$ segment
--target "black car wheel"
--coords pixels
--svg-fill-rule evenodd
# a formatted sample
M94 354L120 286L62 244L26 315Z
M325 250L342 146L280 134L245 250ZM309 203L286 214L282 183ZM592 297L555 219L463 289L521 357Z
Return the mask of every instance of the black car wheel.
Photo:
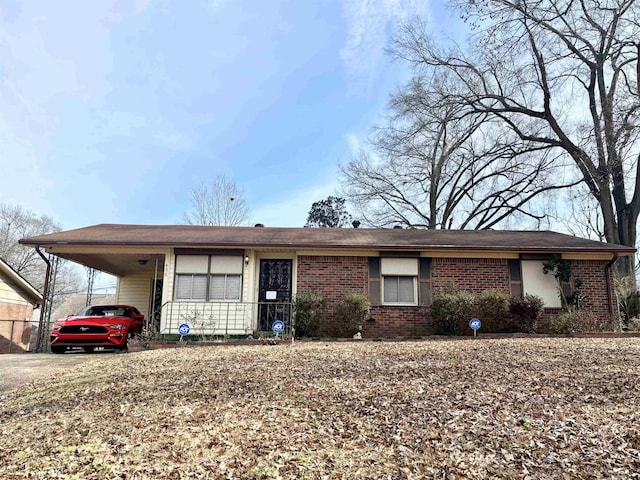
M65 352L66 351L66 347L64 346L56 346L52 345L51 348L51 352L55 354L60 354Z
M128 351L128 345L129 339L133 337L133 332L130 328L130 330L128 330L123 345L119 347L121 351L125 352Z

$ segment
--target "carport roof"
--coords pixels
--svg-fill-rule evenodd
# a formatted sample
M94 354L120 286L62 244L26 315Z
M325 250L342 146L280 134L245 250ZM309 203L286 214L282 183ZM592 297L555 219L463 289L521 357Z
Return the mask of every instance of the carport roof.
M56 245L202 247L231 247L242 248L269 247L312 248L317 249L334 248L398 250L452 249L536 252L606 252L629 255L635 252L635 248L591 240L550 231L459 230L318 228L227 227L179 225L180 226L101 224L82 228L22 239L20 243L24 245L48 247Z

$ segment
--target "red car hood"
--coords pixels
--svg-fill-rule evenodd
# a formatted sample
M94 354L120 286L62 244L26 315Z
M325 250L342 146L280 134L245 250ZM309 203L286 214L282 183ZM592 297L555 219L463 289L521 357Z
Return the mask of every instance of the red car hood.
M72 316L64 319L58 320L55 322L61 325L83 324L84 325L101 325L119 323L130 322L132 318L124 316Z

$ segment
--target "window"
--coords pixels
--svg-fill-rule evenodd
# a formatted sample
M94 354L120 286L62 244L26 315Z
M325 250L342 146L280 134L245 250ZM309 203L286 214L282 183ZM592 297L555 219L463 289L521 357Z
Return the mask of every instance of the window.
M383 294L383 304L417 305L417 299L418 259L410 258L381 258L381 273L383 280L382 284Z
M508 259L508 264L510 287L510 291L512 296L522 296L523 291L522 288L522 283L521 264L520 260L514 259Z
M221 301L241 301L243 256L199 255L176 255L175 300Z
M215 275L211 275L210 286L209 299L214 300L240 300L241 286L241 275L217 274Z
M384 303L415 303L415 278L406 276L384 276Z
M207 275L186 274L178 274L176 277L176 299L205 300L206 298Z

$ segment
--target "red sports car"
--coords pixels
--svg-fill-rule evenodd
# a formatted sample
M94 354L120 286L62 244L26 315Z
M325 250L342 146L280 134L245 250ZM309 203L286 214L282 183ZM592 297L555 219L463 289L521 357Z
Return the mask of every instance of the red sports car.
M87 352L91 352L97 347L123 350L127 349L128 339L142 331L144 317L135 307L126 305L87 306L76 315L71 315L55 322L50 334L50 344L52 353L63 353L70 347L81 347Z

